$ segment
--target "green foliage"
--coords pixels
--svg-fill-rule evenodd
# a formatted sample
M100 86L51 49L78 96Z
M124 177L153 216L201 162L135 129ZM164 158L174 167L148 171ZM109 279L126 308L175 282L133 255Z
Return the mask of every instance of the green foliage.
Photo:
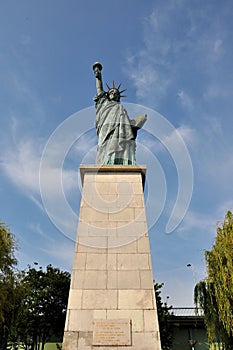
M223 336L223 329L222 329L218 314L218 306L216 302L215 294L214 290L213 283L209 281L201 281L195 286L194 295L194 300L195 304L200 306L203 309L205 317L205 323L207 331L209 343L213 343L215 342L220 343Z
M15 241L14 236L9 229L4 223L0 223L0 336L0 349L4 349L6 347L7 339L11 325L13 314L14 305L15 299L15 273L14 269L17 263L14 255L15 247Z
M38 344L42 343L41 350L43 350L45 343L52 335L62 339L64 328L70 281L70 274L48 265L45 272L41 268L37 269L29 267L27 271L18 272L15 268L17 261L14 255L16 245L14 236L6 225L0 222L0 349L7 349L7 342L13 342L22 341L27 349L28 345L36 350L40 350Z
M173 340L173 334L172 329L169 323L170 315L169 310L173 307L168 307L166 303L164 304L162 303L162 299L160 295L161 293L160 289L163 287L163 284L154 283L154 288L156 300L157 309L159 325L160 333L161 344L162 350L167 350L171 349L171 347Z
M30 343L34 349L38 349L38 344L41 343L41 349L43 350L45 344L51 336L62 337L64 329L66 309L67 305L70 281L70 274L48 265L45 272L41 268L37 269L29 267L28 271L25 271L22 277L19 287L21 295L21 306L18 311L18 316L15 321L14 332L12 332L12 341L14 337L24 342L26 345Z
M206 261L208 278L204 281L199 282L195 287L194 296L195 303L203 309L205 314L205 320L208 334L209 342L212 343L215 341L224 343L225 349L232 349L233 339L233 215L229 210L225 217L223 224L217 227L217 234L214 245L211 250L205 252L205 257Z
M1 275L7 274L11 272L13 267L17 264L17 260L16 260L14 255L15 247L15 241L14 236L10 231L9 229L4 223L0 222L0 271Z

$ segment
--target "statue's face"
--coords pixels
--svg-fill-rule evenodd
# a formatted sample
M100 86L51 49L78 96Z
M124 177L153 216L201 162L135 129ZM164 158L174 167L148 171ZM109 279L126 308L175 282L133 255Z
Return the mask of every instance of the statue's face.
M108 92L109 100L119 102L120 100L120 94L118 90L119 89L110 89Z

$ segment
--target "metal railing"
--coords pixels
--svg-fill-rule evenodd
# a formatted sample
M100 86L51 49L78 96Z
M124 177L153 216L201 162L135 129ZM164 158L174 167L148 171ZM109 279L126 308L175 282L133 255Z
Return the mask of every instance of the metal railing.
M180 307L174 307L170 309L169 312L172 315L182 317L203 317L204 315L204 313L202 309L198 308Z

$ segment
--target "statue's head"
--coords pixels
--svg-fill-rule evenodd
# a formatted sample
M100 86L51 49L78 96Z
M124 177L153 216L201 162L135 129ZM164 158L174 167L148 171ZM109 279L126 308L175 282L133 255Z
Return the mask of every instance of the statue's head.
M115 87L115 85L114 80L111 88L108 84L106 84L108 88L108 97L110 101L114 101L119 102L121 97L126 97L122 95L120 94L126 90L127 89L125 89L121 91L119 90L121 85L120 83L118 87Z
M109 100L119 102L120 100L120 91L118 89L112 88L108 90L108 96Z

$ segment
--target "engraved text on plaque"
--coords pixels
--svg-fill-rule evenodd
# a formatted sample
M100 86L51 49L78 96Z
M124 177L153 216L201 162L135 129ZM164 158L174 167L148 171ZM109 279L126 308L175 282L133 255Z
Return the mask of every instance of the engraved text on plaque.
M131 321L127 319L112 319L110 320L100 319L98 320L94 320L93 339L93 345L97 345L108 346L113 345L124 346L128 346L132 345L131 338Z

